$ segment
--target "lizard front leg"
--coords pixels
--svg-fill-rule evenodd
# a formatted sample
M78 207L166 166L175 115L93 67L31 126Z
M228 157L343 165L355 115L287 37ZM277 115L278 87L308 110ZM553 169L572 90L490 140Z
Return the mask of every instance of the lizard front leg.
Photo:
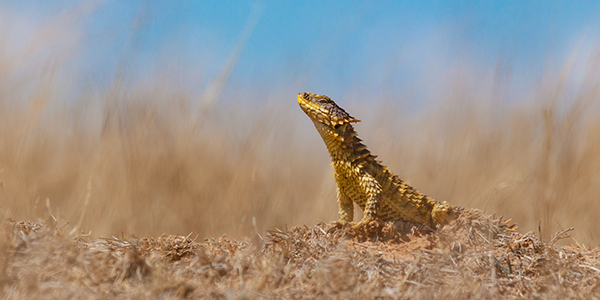
M354 209L352 200L345 194L343 192L338 186L337 189L337 195L339 207L339 223L343 225L350 223L353 221L353 215Z
M358 229L372 221L376 219L380 210L382 189L379 183L371 176L363 176L360 181L360 184L364 191L367 197L367 200L365 204L363 217L361 221L351 227Z

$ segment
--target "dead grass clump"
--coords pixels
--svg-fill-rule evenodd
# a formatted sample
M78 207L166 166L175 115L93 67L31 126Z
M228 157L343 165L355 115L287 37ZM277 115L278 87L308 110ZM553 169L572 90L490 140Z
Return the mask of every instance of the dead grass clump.
M420 237L431 233L435 230L424 224L421 224L404 221L387 221L383 222L379 221L372 221L357 230L353 230L346 226L342 226L338 223L333 223L334 227L330 227L329 231L336 229L338 229L335 234L339 237L350 237L356 242L384 242L393 241L400 242L402 241L407 242L411 240L411 238Z
M437 236L438 246L445 248L449 248L455 251L461 252L466 248L475 248L486 247L492 241L497 239L499 235L509 233L515 231L517 227L516 224L510 224L510 220L504 221L502 217L496 219L494 216L488 216L479 210L475 209L465 209L458 219L454 221L451 225L440 229Z
M147 238L126 240L114 237L88 241L82 235L71 235L54 226L49 226L42 222L9 222L2 227L4 268L2 274L1 289L7 299L32 299L51 298L102 299L111 298L134 299L144 298L179 299L187 297L199 286L207 286L230 273L236 266L231 262L235 257L234 253L247 247L247 243L228 240L224 238L197 243L187 237L163 235L157 238ZM195 278L199 280L200 285L188 283Z
M137 241L137 242L141 249L140 252L151 252L157 250L159 254L163 256L165 260L176 261L193 254L200 249L194 241L187 236L185 237L181 236L169 235L164 234L156 239L152 238L143 238Z
M264 242L235 241L224 237L198 242L188 236L163 235L156 238L107 238L88 240L86 236L68 233L54 222L7 222L2 225L2 276L0 287L6 299L60 298L99 299L111 298L130 299L262 298L291 299L336 298L353 299L377 298L388 299L439 298L499 298L506 299L529 298L597 298L600 293L600 250L558 246L556 241L568 237L569 230L559 232L551 242L543 242L532 233L520 234L504 223L475 211L463 214L459 220L435 232L418 234L404 233L408 240L398 239L377 240L373 238L358 242L362 237L349 235L346 229L333 224L322 224L270 231Z

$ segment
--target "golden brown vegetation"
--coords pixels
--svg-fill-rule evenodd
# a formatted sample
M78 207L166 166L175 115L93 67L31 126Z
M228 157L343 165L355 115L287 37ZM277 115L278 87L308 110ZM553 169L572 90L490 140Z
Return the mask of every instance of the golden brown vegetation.
M51 70L39 78L23 77L4 73L0 101L0 202L6 215L14 219L35 220L49 213L96 237L120 233L145 235L198 233L202 236L228 235L240 238L272 228L336 220L335 188L326 151L314 129L296 105L291 95L266 92L263 102L254 101L195 108L189 96L159 84L149 87L128 87L98 95L80 98L80 103L61 106ZM390 101L362 102L351 95L339 100L363 121L356 129L372 151L397 173L427 194L460 206L477 208L511 217L525 231L541 229L542 237L547 240L551 233L570 226L578 228L573 235L580 243L596 246L600 237L600 224L597 220L600 203L600 122L597 117L599 74L591 73L572 91L566 92L564 74L533 91L532 100L514 104L478 97L466 86L455 85L448 98L433 108L410 115Z
M597 298L600 293L600 252L557 246L556 241L569 235L567 231L559 233L549 242L542 242L535 235L512 232L502 223L488 218L475 211L466 211L458 220L434 234L424 233L402 224L385 224L388 229L354 236L351 231L324 224L308 227L295 227L288 231L271 230L264 241L256 239L253 243L222 238L197 241L188 236L162 235L156 238L108 238L89 240L84 236L65 233L56 223L4 222L2 229L3 261L0 287L7 299L104 299L108 298L131 299L263 299L321 299L338 298L343 299L486 298L516 299L521 298L563 299L568 298Z

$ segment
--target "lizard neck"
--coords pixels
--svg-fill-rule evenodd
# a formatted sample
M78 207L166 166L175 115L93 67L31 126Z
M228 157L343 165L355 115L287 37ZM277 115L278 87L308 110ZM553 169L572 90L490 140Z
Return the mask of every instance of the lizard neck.
M326 145L334 165L351 163L361 167L370 163L377 163L373 160L377 157L370 154L371 153L361 141L353 127L349 122L336 129L324 124L315 121L315 126Z

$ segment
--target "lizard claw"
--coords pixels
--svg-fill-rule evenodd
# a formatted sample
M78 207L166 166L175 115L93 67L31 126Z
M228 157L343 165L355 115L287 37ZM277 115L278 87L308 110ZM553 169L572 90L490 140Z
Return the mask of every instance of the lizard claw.
M369 219L363 218L360 222L356 223L353 222L351 223L350 224L353 230L359 230L365 228L378 227L379 225L379 223L373 219Z
M346 226L350 224L348 222L334 221L332 223L331 221L331 226L332 224L334 228L344 228L342 227Z
M353 222L350 224L348 225L350 225L352 229L357 230L361 229L365 224L363 221L361 221L357 223Z

